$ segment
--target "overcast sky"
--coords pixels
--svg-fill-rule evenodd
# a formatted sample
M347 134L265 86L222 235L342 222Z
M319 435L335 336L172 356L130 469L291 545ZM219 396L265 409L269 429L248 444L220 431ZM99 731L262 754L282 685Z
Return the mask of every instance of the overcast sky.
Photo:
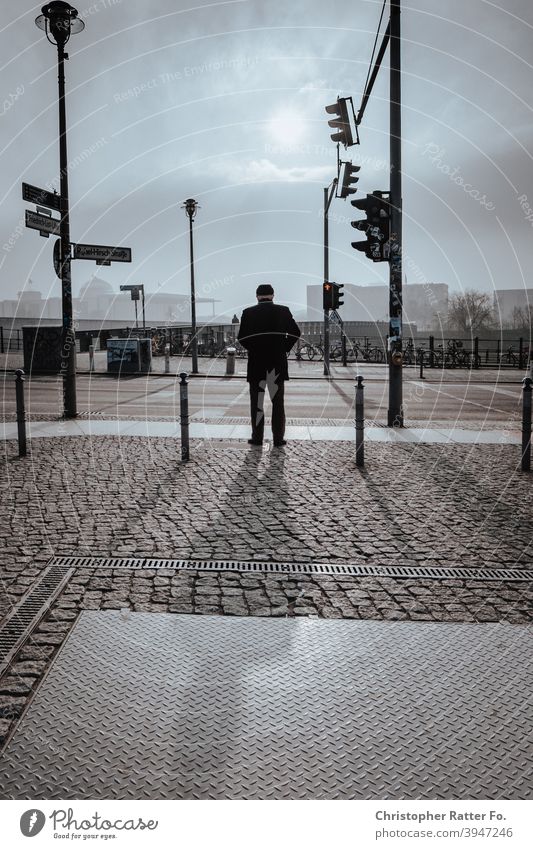
M192 195L201 203L195 227L198 294L218 298L220 311L233 313L252 300L257 282L272 282L281 301L302 309L307 284L322 281L322 191L335 175L336 161L324 107L343 94L359 105L382 3L371 0L237 0L209 3L194 0L85 0L77 7L87 27L69 43L70 61L66 63L72 241L131 246L134 262L97 271L117 289L120 283L143 282L147 289L186 292L189 287L187 221L180 203ZM528 0L506 0L505 6L485 0L413 0L402 4L404 267L408 282L446 282L452 290L530 287L533 264L533 4ZM41 7L19 0L3 6L0 249L0 299L14 297L29 284L47 294L60 294L51 263L53 241L23 227L22 180L44 187L58 179L56 51L33 22ZM360 129L361 144L349 149L346 156L361 165L358 197L374 189L388 190L388 68L383 67ZM361 235L348 223L360 215L347 201L335 200L331 210L331 278L343 283L374 284L387 280L387 263L373 264L349 245ZM74 293L97 269L91 262L73 262Z

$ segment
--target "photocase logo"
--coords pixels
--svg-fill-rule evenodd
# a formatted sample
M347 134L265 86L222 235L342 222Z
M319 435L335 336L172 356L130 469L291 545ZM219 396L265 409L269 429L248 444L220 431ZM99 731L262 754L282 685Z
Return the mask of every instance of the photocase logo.
M37 809L29 809L21 816L20 823L20 828L23 835L28 837L32 837L38 834L42 829L46 821L45 813Z

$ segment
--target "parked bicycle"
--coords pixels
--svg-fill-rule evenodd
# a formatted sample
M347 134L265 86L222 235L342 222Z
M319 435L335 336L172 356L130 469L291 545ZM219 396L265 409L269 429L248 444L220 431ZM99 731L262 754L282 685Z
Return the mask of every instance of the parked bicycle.
M510 345L505 351L500 353L499 364L508 364L514 366L518 366L519 360L519 354L515 351L514 346Z

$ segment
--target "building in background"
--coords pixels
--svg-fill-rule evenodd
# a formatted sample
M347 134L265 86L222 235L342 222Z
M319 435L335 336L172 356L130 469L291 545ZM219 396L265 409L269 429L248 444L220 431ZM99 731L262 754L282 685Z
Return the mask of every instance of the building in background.
M521 288L523 289L510 289L504 290L496 289L494 292L494 319L499 326L520 326L521 320L527 320L527 318L533 311L533 289Z
M79 322L93 319L97 322L122 322L125 326L133 324L135 316L134 305L128 292L115 292L108 282L98 277L94 277L80 288L79 296L73 299L74 318ZM30 288L18 294L18 298L0 301L0 317L7 319L26 319L32 321L61 321L61 297L43 298L42 292ZM145 289L146 309L146 324L150 326L161 324L185 324L191 321L190 297L181 293L163 292L151 293ZM214 318L216 299L197 297L198 322L208 323ZM140 301L138 307L139 323L142 318Z
M406 323L416 324L419 329L428 329L445 324L448 310L448 284L428 283L420 284L406 284L403 288L403 318ZM366 286L353 284L344 284L344 303L340 309L340 314L345 321L388 321L389 305L389 288L385 285ZM308 320L320 320L323 314L322 301L322 285L307 285Z

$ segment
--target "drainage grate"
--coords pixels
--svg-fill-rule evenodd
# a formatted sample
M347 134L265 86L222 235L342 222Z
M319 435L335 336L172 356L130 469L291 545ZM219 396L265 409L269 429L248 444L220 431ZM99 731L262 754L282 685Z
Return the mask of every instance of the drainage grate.
M50 566L38 584L30 589L3 621L0 626L0 675L11 661L13 657L58 596L70 578L73 569L57 560L52 560Z
M533 569L507 569L452 567L421 567L336 563L300 563L249 561L172 559L63 556L54 558L51 564L66 568L131 569L165 569L226 572L310 574L318 574L386 577L404 579L426 578L439 580L450 579L461 579L491 581L533 581Z

